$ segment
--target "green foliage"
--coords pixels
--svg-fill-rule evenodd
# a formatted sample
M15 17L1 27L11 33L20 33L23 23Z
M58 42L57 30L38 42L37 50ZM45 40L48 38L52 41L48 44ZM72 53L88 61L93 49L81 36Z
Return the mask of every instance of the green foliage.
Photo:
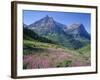
M89 52L90 52L91 46L90 48L90 44L88 44L88 45L84 47L79 49L78 52L81 54L85 54Z
M23 63L23 69L27 69L27 67L28 63Z
M38 42L28 40L24 40L23 45L23 50L25 55L32 54L35 52L40 52L44 49L40 49L43 48L41 46ZM41 48L40 48L40 47L41 47Z
M24 54L27 54L25 55L29 54L33 54L35 52L41 53L42 52L46 49L49 48L56 48L56 49L60 47L60 46L53 44L47 43L39 42L35 40L31 41L32 40L24 40L23 42L23 46Z
M81 55L87 60L89 60L91 56L91 47L89 43L88 45L84 47L79 49L77 52Z
M32 41L28 40L24 40L23 43L26 47L27 46L37 48L48 48L53 47L57 47L57 45L53 44L40 42L35 40Z
M69 67L71 65L72 61L70 60L66 60L57 64L57 67Z
M89 43L89 42L84 39L82 41L81 39L79 40L74 39L71 35L66 35L66 36L63 34L53 33L49 33L44 36L45 37L55 42L56 42L56 44L63 46L67 48L75 50L83 47ZM41 34L41 36L42 36L42 35Z
M37 34L33 31L29 29L25 28L23 30L23 35L24 33L23 37L24 39L31 40L36 40L41 42L50 43L54 43L55 45L55 42L51 40L47 39L49 38L42 37Z
M33 41L34 40L38 41L39 42L48 43L60 45L66 47L70 49L78 49L84 47L86 45L88 44L86 43L90 43L88 41L80 40L76 40L73 38L68 38L72 36L68 35L66 35L66 36L62 34L52 33L48 33L45 35L41 35L41 36L36 33L33 31L29 29L25 28L23 30L23 35L24 33L23 37L24 39Z

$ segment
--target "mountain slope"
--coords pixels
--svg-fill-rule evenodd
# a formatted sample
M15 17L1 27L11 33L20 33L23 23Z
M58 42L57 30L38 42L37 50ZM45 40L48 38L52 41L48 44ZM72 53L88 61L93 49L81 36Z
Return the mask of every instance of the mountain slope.
M75 38L78 39L82 38L83 40L83 38L87 40L90 40L90 35L89 34L84 27L84 25L82 24L73 24L67 29L67 33L71 35Z
M49 38L42 37L37 34L33 31L27 28L23 28L23 33L24 35L23 36L24 40L34 40L47 43L54 43L55 45L55 42L48 39Z
M83 24L74 24L70 26L70 28L67 27L67 26L56 21L51 17L49 17L48 15L43 18L29 25L28 28L29 29L33 31L40 36L44 37L52 41L56 42L56 43L65 47L71 48L72 49L76 49L80 48L84 46L88 43L90 42L90 36L86 30L85 29Z
M63 28L67 27L65 26L67 25L64 25L55 21L52 17L49 17L48 15L43 18L37 21L36 22L29 25L29 29L33 30L39 34L41 35L45 35L49 33L56 33L61 34L63 32Z

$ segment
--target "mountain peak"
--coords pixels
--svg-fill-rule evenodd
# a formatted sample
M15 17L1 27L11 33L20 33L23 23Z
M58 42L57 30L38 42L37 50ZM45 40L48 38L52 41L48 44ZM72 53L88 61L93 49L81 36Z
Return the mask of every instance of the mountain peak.
M71 33L74 37L75 39L77 37L78 38L80 37L78 36L83 37L89 40L90 40L90 36L85 28L83 24L75 23L73 24L69 27L67 31L68 31L70 35Z
M53 17L51 17L48 15L46 15L43 19L49 20L53 20Z
M47 15L44 17L49 18L49 16Z
M40 21L44 23L54 23L54 21L53 17L51 17L47 15L40 20Z
M73 24L68 28L71 29L76 29L84 25L79 23L75 23Z
M82 31L87 32L83 24L75 23L73 24L69 27L68 26L68 30L73 31L74 30L78 30L80 33Z

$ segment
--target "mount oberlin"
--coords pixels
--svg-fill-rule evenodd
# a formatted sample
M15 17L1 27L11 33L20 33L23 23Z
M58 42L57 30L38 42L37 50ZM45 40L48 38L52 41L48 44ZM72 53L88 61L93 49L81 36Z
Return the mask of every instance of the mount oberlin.
M83 13L67 13L55 12L37 11L26 11L28 10L24 11L23 26L23 69L27 69L46 68L72 67L91 66L91 37L90 28L89 21L86 21L91 17L87 17L87 14ZM54 14L59 14L59 16L58 16ZM66 23L66 24L64 24L64 20ZM70 23L67 24L67 22L68 22ZM89 13L88 16L90 16ZM86 15L87 18L85 18ZM74 18L77 17L76 19ZM62 20L63 17L63 22ZM68 19L67 17L68 15ZM81 17L82 15L83 17ZM60 19L58 20L56 19ZM43 14L45 15L42 15ZM67 19L64 19L65 18ZM61 22L60 20L61 19ZM86 25L88 26L85 26Z

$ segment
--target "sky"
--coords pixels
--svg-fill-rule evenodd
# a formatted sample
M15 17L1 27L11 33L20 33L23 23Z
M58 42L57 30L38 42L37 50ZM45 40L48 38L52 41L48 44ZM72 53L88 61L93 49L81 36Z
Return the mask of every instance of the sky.
M29 25L33 23L34 23L34 22L39 20L47 15L50 17L53 17L54 20L63 24L69 26L72 24L76 23L83 24L85 28L88 32L88 33L92 33L90 32L91 24L91 14L87 13L82 13L68 12L59 12L45 11L41 11L27 10L23 10L23 23L27 25Z

